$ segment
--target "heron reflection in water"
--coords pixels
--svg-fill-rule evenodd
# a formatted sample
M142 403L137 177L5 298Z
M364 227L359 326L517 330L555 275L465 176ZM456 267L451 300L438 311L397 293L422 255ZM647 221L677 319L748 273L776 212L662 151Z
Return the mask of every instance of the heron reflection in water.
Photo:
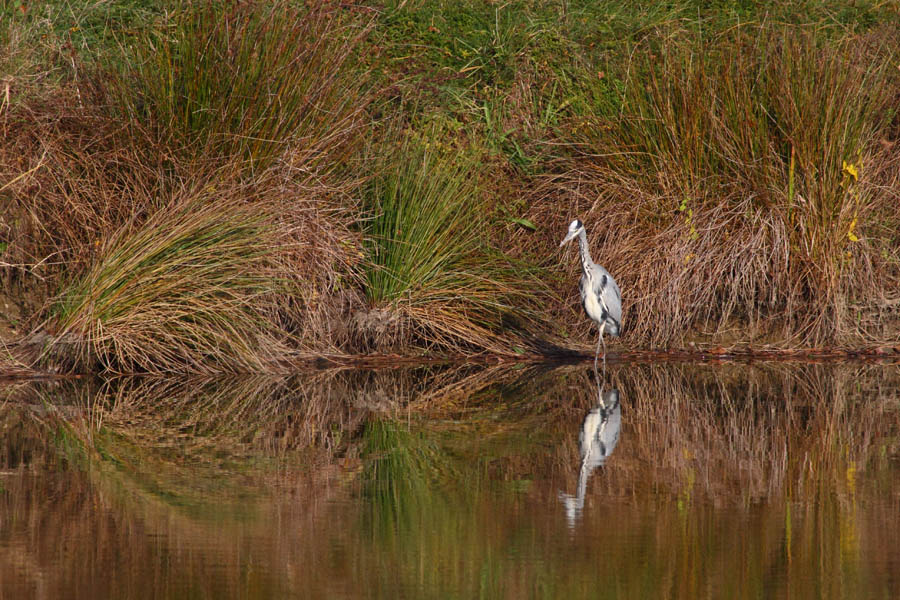
M598 403L585 416L579 436L581 463L575 497L561 491L558 496L565 506L567 519L570 527L574 527L575 522L581 515L584 504L587 482L593 470L603 465L615 448L618 441L621 423L621 409L618 390L614 389L604 391L598 385Z

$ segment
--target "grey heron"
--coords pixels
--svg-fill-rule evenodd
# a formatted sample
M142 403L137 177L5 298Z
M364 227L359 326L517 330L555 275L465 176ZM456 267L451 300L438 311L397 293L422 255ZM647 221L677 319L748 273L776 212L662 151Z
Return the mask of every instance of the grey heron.
M603 364L605 369L606 348L603 336L605 332L614 337L619 337L622 310L620 290L614 278L605 268L593 262L589 249L584 224L576 218L569 226L567 234L560 244L560 248L574 238L578 238L580 249L580 255L583 272L580 284L582 305L586 313L597 325L599 332L594 364L595 372L597 367L597 360L602 344L603 348Z

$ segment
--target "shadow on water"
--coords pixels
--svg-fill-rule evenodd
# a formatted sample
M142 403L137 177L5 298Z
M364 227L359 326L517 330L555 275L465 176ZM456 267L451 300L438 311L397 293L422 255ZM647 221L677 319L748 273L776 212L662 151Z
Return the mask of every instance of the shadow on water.
M900 585L900 367L884 365L620 365L610 368L601 390L591 370L582 366L323 371L286 378L237 378L210 380L131 379L21 383L0 389L0 596L21 598L114 597L598 597L896 597Z

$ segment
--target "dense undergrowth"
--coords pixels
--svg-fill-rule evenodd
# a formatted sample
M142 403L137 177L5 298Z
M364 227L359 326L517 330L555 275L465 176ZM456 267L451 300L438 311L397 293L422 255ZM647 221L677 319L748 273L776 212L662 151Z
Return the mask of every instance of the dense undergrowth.
M0 259L8 340L24 340L18 360L113 371L236 371L277 369L293 356L369 353L523 353L585 344L592 328L577 304L578 261L556 248L569 220L585 220L594 257L618 277L626 304L623 343L630 347L675 346L689 342L865 345L896 339L900 317L900 191L897 138L900 134L900 12L882 3L756 2L733 7L703 3L511 2L496 5L472 0L365 3L160 2L34 3L0 1Z

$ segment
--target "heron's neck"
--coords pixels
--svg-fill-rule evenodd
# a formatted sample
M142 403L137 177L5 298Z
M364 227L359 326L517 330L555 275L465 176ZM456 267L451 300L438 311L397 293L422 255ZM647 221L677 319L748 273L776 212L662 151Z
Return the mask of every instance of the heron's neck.
M588 246L588 244L585 231L583 230L579 233L578 240L580 248L580 254L583 270L586 274L590 272L590 268L593 263Z

